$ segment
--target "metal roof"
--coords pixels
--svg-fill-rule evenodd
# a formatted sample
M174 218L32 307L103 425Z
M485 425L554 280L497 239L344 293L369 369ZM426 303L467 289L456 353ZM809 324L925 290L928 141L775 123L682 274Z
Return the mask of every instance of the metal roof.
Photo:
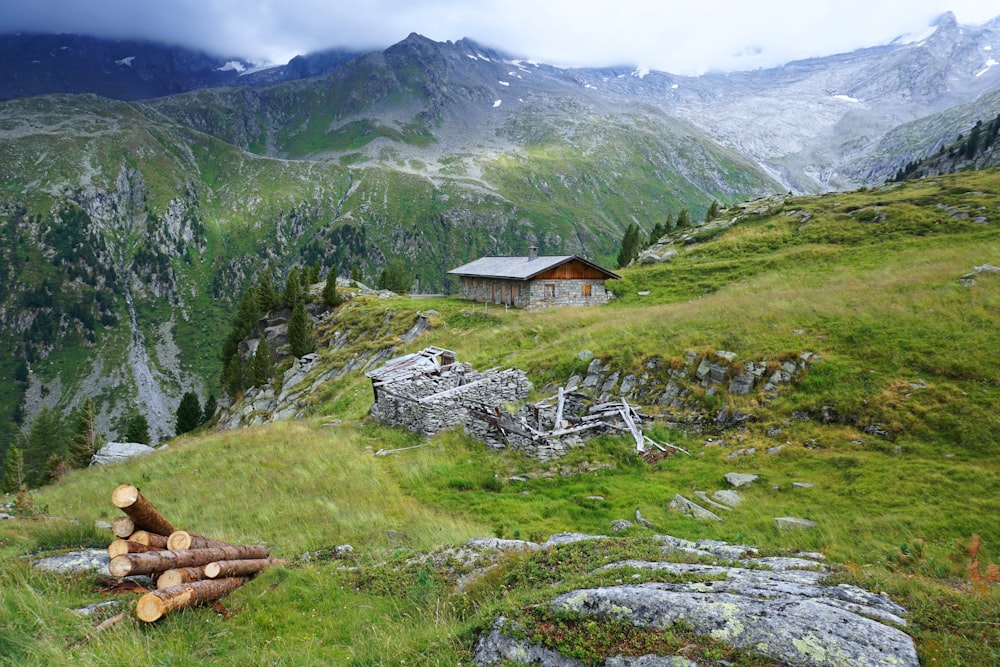
M573 260L576 260L605 274L610 279L617 279L619 276L593 263L574 255L563 256L539 256L532 258L528 256L500 257L483 257L449 271L448 274L470 277L478 277L499 278L515 280L529 280L542 273Z

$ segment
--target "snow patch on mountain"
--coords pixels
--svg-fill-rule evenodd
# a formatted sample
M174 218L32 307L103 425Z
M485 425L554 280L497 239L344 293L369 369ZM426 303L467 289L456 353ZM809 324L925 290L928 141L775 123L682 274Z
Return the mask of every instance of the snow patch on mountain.
M496 99L493 104L493 108L497 108L502 105L502 100L500 99Z
M135 59L135 56L130 56L114 61L116 65L122 66L126 66L131 67L132 63Z
M983 68L980 71L976 72L975 76L978 77L983 75L993 67L999 64L997 60L991 58L986 61Z
M832 98L838 100L845 101L851 103L860 103L860 100L856 98L843 94L839 94L837 95L833 95Z
M634 76L640 79L642 79L651 72L648 68L639 68L635 69L632 74Z
M498 85L510 87L510 83L506 81L501 80L497 82L500 84Z

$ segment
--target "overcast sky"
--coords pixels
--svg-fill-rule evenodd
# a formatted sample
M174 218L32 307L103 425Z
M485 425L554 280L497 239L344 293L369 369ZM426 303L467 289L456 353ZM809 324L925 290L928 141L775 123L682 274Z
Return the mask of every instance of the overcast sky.
M827 55L890 42L898 36L923 33L943 12L952 10L962 24L980 24L1000 13L1000 4L985 0L719 0L502 0L0 0L0 33L24 31L82 33L108 37L139 38L170 42L264 62L283 63L295 55L333 47L380 50L415 32L441 42L466 37L519 57L565 66L631 65L681 74L766 67L805 57Z

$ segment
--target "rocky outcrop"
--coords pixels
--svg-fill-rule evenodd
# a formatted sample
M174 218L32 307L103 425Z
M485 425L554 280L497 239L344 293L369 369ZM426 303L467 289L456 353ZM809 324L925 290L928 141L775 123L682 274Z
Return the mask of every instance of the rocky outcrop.
M152 447L140 443L118 442L108 442L93 456L90 465L94 466L122 462L134 457L154 452L155 451Z
M698 634L785 664L818 667L844 667L860 665L875 667L915 667L919 664L913 639L905 633L907 611L884 596L854 586L825 584L826 566L812 554L789 557L757 557L755 548L716 542L692 543L669 536L661 536L665 554L675 550L735 559L733 565L628 560L607 565L600 570L646 571L672 575L685 583L652 582L581 589L560 595L548 603L555 611L597 620L608 618L647 628L671 628L678 623ZM501 615L475 645L474 660L476 665L532 664L577 666L582 663L525 638L530 634ZM603 665L648 665L695 664L680 656L612 656L604 659Z

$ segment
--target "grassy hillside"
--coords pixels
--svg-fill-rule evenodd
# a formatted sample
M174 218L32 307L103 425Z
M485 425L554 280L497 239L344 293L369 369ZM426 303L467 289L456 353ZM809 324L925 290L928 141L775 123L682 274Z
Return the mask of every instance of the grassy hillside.
M602 438L550 465L487 450L456 431L425 440L365 420L372 394L362 373L348 374L312 395L309 418L294 422L176 439L167 450L125 464L77 472L32 494L24 514L49 517L0 522L0 625L0 662L31 665L108 664L467 664L473 639L500 613L510 614L587 580L595 567L627 555L650 555L649 530L637 527L608 543L562 548L552 555L511 556L459 593L456 578L484 562L466 562L441 548L478 535L540 540L561 530L608 534L611 521L642 513L662 534L756 544L773 553L795 548L826 553L840 580L887 593L906 608L923 664L995 664L1000 662L1000 590L970 580L970 540L979 535L977 573L1000 561L1000 361L1000 274L981 272L971 286L958 281L977 266L1000 263L1000 172L989 171L816 198L792 198L699 244L687 245L668 264L627 269L615 290L621 296L607 307L532 313L486 309L455 300L356 300L318 327L322 369L340 365L376 342L360 338L335 353L322 348L335 331L362 331L373 322L411 322L416 311L434 309L430 330L405 349L444 345L479 368L514 365L527 371L540 397L587 367L577 354L584 349L623 372L663 374L689 351L729 350L740 360L781 359L809 351L821 354L803 379L772 396L693 392L708 415L726 404L756 416L743 431L684 433L653 422L650 433L692 451L649 465L633 456L629 439ZM137 484L177 526L230 541L267 544L290 564L267 572L225 599L220 608L185 611L144 627L131 616L98 635L93 621L66 611L102 600L103 580L36 573L21 556L108 541L92 524L115 517L109 494L120 483ZM723 474L733 471L759 473L763 479L721 523L697 521L666 509L673 494L724 488ZM738 665L767 664L679 632L671 641L694 644L706 661L723 657ZM814 530L788 533L775 530L776 516L801 516L819 522ZM386 457L373 457L373 449L425 446ZM101 613L98 620L135 603L136 595L121 595L121 608ZM338 556L332 548L348 542L354 556ZM729 459L731 452L751 447L758 453Z

